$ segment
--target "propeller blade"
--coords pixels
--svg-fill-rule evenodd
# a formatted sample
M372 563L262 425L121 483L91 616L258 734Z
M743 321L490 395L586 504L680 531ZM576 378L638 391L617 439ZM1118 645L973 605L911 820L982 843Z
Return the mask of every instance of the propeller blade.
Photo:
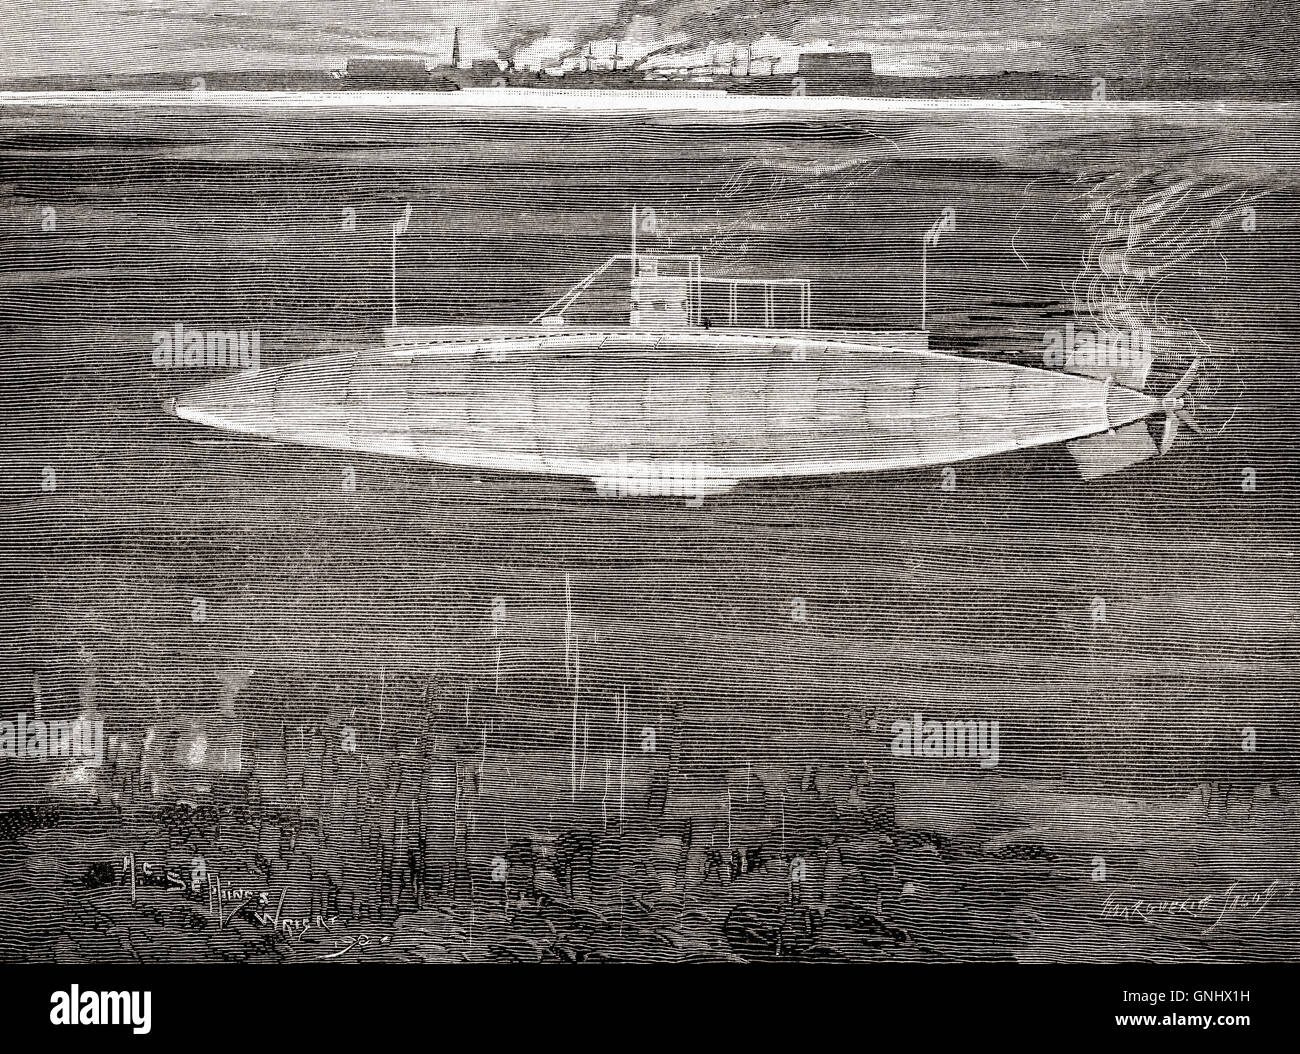
M1201 361L1197 358L1191 364L1183 376L1171 390L1167 394L1168 397L1177 398L1186 392L1195 378L1200 368Z
M1160 454L1167 454L1174 444L1180 419L1175 414L1171 413L1166 415L1162 437L1159 448Z
M1191 413L1186 410L1179 410L1177 414L1178 419L1188 426L1192 431L1198 435L1206 435L1207 431L1196 419Z

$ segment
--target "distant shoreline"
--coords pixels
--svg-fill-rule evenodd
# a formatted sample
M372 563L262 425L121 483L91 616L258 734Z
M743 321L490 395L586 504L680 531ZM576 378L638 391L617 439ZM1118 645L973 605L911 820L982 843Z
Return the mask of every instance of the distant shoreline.
M1280 113L1300 109L1300 102L1240 97L1187 100L1157 99L1027 99L948 97L937 98L811 95L799 96L731 93L719 90L683 89L624 90L524 88L474 88L451 92L416 90L392 91L138 90L0 90L0 106L57 106L86 104L127 109L161 104L194 108L255 107L405 108L452 111L493 109L592 112L604 110L707 112L714 115L773 112L814 113L932 110L1028 109L1046 112L1103 114L1169 109L1184 113L1270 110Z

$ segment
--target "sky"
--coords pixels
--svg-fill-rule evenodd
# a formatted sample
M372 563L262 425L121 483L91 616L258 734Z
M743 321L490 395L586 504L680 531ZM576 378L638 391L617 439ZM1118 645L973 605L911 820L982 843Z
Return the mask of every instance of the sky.
M779 60L778 70L793 70L799 51L829 47L870 50L878 73L927 74L1046 70L1072 74L1233 74L1296 75L1300 63L1299 0L818 0L387 0L0 0L0 78L45 74L252 69L340 68L350 56L386 55L448 60L453 27L462 28L462 59L515 56L520 65L548 66L591 45L596 55L609 54L617 40L622 56L637 57L660 48L653 62L705 61L712 53L724 60L738 43Z

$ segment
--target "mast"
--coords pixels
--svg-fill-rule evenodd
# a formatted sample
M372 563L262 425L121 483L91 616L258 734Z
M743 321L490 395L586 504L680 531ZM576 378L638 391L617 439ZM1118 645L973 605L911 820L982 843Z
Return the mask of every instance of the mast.
M397 327L397 301L396 280L397 236L404 234L409 226L412 209L411 205L408 201L403 216L392 225L391 258L391 310L392 326Z
M566 607L565 630L565 661L566 683L570 677L570 653L572 637L572 615L571 592L571 581L570 574L566 571L565 578L565 603Z

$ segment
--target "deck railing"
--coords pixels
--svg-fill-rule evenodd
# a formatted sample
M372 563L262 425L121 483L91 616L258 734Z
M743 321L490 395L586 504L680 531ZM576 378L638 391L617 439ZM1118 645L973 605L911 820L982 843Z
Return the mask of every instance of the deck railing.
M575 304L597 279L615 265L625 261L630 264L632 281L651 282L661 279L666 283L685 280L688 288L689 305L685 315L688 325L704 325L704 290L720 288L726 292L727 325L736 326L740 324L739 290L747 288L762 289L763 328L776 326L776 294L779 289L795 289L798 294L800 328L811 328L811 283L808 279L725 277L704 275L700 254L616 254L573 286L530 322L537 325L548 319L560 319ZM659 265L685 262L686 274L661 274Z

